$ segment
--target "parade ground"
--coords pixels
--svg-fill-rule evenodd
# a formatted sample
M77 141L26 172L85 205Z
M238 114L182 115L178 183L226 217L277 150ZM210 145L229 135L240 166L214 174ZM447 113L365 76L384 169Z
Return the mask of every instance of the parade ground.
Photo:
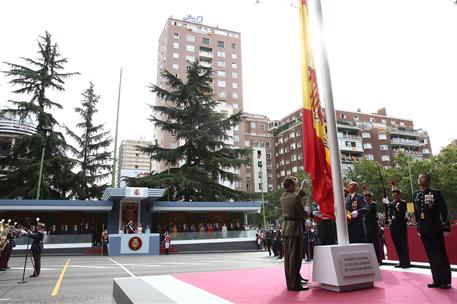
M146 286L150 303L341 303L360 303L368 301L372 304L377 303L457 303L457 272L453 270L453 288L448 290L436 289L427 289L426 284L431 282L430 269L416 268L397 270L392 265L381 266L383 280L375 283L375 287L370 289L343 293L337 293L320 289L317 283L311 283L311 291L291 292L286 290L282 264L282 260L270 257L264 252L245 252L241 253L182 254L163 256L113 257L93 256L46 256L42 258L42 271L39 278L28 278L32 271L29 265L26 271L26 284L18 284L22 275L24 258L13 257L10 262L11 269L0 273L0 303L112 303L113 285L113 278L122 278L141 281ZM310 277L312 264L304 262L301 273L305 277Z

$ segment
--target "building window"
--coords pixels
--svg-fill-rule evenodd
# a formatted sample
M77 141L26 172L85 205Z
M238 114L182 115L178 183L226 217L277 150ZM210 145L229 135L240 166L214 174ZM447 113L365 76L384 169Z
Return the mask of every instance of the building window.
M405 124L404 122L400 122L400 124L399 122L400 126L403 126L404 128Z
M234 131L239 131L239 125L235 125L237 126L234 126Z
M238 104L234 104L232 105L233 109L234 110L238 110L239 106Z
M388 150L388 145L380 145L380 150Z
M238 99L238 93L237 92L233 92L232 95L233 99Z
M390 156L388 155L382 155L381 157L382 161L390 161Z
M233 89L237 89L238 87L237 83L232 83L232 87Z
M219 91L219 97L222 98L226 98L226 92L224 91Z
M220 57L225 57L225 51L217 51L217 56Z
M347 118L345 114L340 114L340 118L342 119L346 119Z
M372 144L370 143L364 143L363 146L364 149L372 149Z
M207 38L202 38L202 44L209 45L209 39Z
M224 87L225 89L226 85L226 82L222 80L218 80L218 87Z
M232 72L232 78L237 79L238 77L237 72Z
M217 66L220 67L225 67L226 65L224 61L217 61Z
M368 159L366 160L374 160L374 156L371 154L367 154L364 156Z
M237 69L237 64L236 63L232 63L232 67L233 69Z
M193 52L195 51L195 46L191 45L186 45L186 51Z
M387 137L385 133L382 133L378 134L378 139L381 140L386 140L387 138Z
M224 42L222 41L218 41L217 43L218 47L223 48L224 48Z
M256 122L251 122L251 128L254 128L255 130L256 126Z
M285 171L283 170L280 171L280 176L285 176Z
M232 54L231 57L233 59L237 59L237 54Z
M375 122L376 121L374 117L373 119L372 116L369 120L371 121L369 122Z
M267 160L271 160L271 153L266 153L266 158Z
M174 32L176 33L174 33L174 38L179 38L179 33Z
M296 161L297 159L297 158L296 154L292 154L291 157L291 161Z
M387 121L384 119L383 119L380 121L384 124L387 124Z
M175 59L179 59L179 53L173 53L173 58Z
M234 137L234 141L237 142L239 142L239 136L235 135Z
M424 149L422 149L422 153L425 154L430 154L430 150L426 148Z
M250 147L250 141L249 140L245 140L245 147Z
M217 71L217 76L220 77L225 77L226 75L225 71Z
M186 56L186 61L190 62L194 62L195 61L195 57L193 56Z
M173 44L173 48L178 49L179 49L179 43L178 42L174 42Z
M135 169L138 169L140 167L137 165L135 165Z
M251 190L251 184L249 183L246 184L246 189L249 190Z
M371 138L371 134L368 132L363 132L362 134L362 138Z
M186 35L186 41L189 42L195 42L195 36L193 35Z
M178 70L179 68L179 64L178 63L174 63L172 66L173 69Z
M294 143L293 142L290 146L290 150L296 149L296 144Z

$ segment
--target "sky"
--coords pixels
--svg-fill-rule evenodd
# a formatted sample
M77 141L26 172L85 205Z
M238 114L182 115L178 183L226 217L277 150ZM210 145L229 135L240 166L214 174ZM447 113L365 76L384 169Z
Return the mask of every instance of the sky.
M66 92L52 93L53 100L62 104L64 109L55 113L58 122L74 128L79 118L73 109L80 104L82 91L93 81L97 95L101 95L97 122L106 123L106 129L114 132L120 67L123 71L119 130L119 142L124 139L153 139L153 126L147 119L152 114L147 104L154 104L155 96L147 90L147 85L156 81L158 40L168 17L181 18L187 15L202 16L204 24L240 32L241 36L244 107L245 112L267 115L271 119L280 119L302 106L298 2L295 0L239 0L93 1L28 0L30 1L0 1L0 71L8 68L3 62L23 63L19 57L36 58L38 36L48 31L59 46L61 54L69 60L65 71L82 73L66 81ZM325 40L329 58L335 109L372 113L386 106L388 115L413 120L416 127L429 132L434 155L457 137L457 7L452 0L322 0L324 18ZM13 96L7 78L0 74L0 108L6 107L8 99L27 100L25 96Z

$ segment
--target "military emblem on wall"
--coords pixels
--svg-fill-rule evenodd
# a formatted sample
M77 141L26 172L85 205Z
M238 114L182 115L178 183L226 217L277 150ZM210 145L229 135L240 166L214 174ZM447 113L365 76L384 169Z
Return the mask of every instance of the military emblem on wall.
M129 241L128 243L129 247L131 250L135 251L139 250L142 246L142 242L141 238L137 237L132 237Z

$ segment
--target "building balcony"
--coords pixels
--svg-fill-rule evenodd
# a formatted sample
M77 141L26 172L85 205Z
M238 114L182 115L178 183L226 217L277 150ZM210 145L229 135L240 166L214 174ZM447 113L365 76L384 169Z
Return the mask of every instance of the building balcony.
M413 129L401 128L391 128L390 127L389 132L392 135L403 136L412 137L416 138L422 135L422 134L417 131Z
M393 150L394 155L395 155L401 152L401 151L405 153L407 155L411 157L412 159L417 160L423 160L424 158L424 154L420 152L416 151L407 150L400 148Z
M342 152L345 153L345 152L358 153L363 153L364 151L365 150L361 147L353 146L345 146L341 145L339 148L341 153Z
M398 146L413 147L418 146L422 144L419 140L415 140L399 138L392 138L391 140L391 144L394 146Z
M199 63L199 65L203 67L208 68L212 67L212 62L207 61L203 60L200 60Z
M212 60L213 56L212 52L205 51L201 51L200 49L199 54L200 57L211 58Z
M359 131L360 129L361 128L352 122L347 121L343 120L337 120L337 129L340 130L346 130Z

